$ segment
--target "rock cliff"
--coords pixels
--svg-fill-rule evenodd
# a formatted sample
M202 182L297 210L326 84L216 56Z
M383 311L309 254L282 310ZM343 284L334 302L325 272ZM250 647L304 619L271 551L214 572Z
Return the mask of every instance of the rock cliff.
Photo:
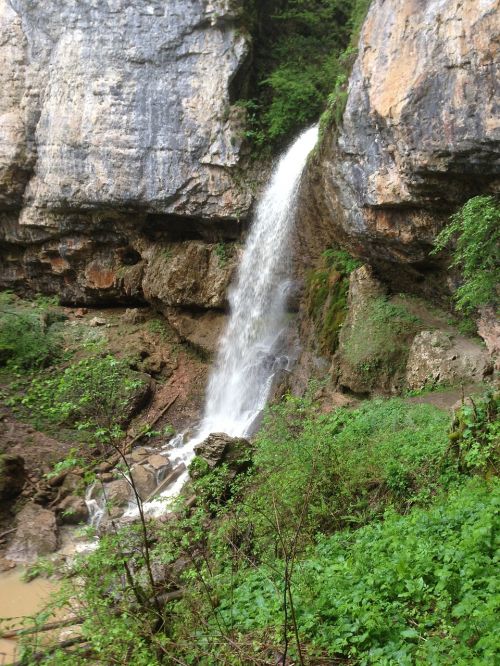
M328 128L309 172L301 213L306 236L342 242L356 255L366 260L399 289L406 285L413 289L436 267L427 257L432 241L450 214L469 197L497 189L500 182L500 128L498 109L498 3L494 0L475 2L457 2L450 0L373 0L362 31L357 59L350 79L347 104L340 128Z
M237 239L253 198L242 181L240 170L243 119L241 109L232 105L245 71L250 42L240 22L240 0L172 0L88 2L19 0L0 0L0 86L0 242L3 286L59 293L65 301L89 303L144 300L142 275L152 275L144 255L175 241ZM224 295L209 293L206 303L199 291L177 285L175 294L167 295L166 302L181 306L220 307ZM207 265L206 253L194 247L189 256ZM167 283L155 285L156 294L170 291ZM195 273L204 273L206 267L194 265ZM178 252L183 257L187 251L183 246Z

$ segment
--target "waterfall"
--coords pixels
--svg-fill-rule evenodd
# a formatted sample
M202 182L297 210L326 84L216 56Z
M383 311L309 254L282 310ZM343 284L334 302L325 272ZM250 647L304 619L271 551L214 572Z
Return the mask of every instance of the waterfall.
M290 237L295 217L296 199L301 177L309 153L317 142L317 126L305 131L281 157L257 207L243 253L235 282L229 292L230 316L208 384L204 415L195 435L185 442L183 434L176 437L164 452L175 467L181 464L188 465L194 455L194 447L213 432L223 432L233 436L245 436L250 434L253 425L265 406L273 386L273 381L287 363L283 342L286 325L286 302L290 271ZM163 500L145 503L145 510L152 514L164 512L164 500L177 495L188 478L185 470L160 496Z

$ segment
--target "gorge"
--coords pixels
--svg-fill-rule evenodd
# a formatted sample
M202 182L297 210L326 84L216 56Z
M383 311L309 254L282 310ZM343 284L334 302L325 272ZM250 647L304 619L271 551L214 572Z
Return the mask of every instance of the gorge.
M17 664L296 664L495 663L498 646L494 636L494 538L499 448L498 413L500 238L497 1L407 0L172 0L89 2L0 0L0 327L0 568L10 578L14 566L63 578L65 591L52 612L77 626L56 634L43 650L28 633ZM90 536L98 536L93 553L74 555Z

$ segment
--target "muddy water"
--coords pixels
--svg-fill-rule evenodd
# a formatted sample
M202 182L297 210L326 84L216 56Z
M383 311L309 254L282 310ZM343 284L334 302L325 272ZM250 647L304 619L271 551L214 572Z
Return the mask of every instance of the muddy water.
M43 608L51 593L57 590L57 585L45 579L38 578L28 583L22 581L22 571L18 569L0 574L0 629L14 628L22 626L23 618L33 615ZM5 640L0 638L0 666L10 664L15 661L18 656L18 642L14 640ZM16 618L11 621L5 622L6 618Z

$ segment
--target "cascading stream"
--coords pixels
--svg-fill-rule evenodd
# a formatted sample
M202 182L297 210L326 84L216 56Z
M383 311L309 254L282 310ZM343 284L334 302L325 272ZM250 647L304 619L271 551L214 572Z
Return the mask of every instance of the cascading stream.
M257 208L240 263L236 280L229 294L230 316L209 381L204 415L195 435L187 441L180 435L171 442L165 452L174 467L182 463L187 466L194 455L194 447L213 432L223 432L233 436L247 436L265 406L273 385L273 380L286 364L283 341L286 324L285 310L290 271L290 238L295 216L296 199L301 177L309 154L317 140L318 129L317 125L305 131L280 159ZM176 496L188 478L186 470L159 496L163 499L145 503L145 512L156 514L165 511L165 499Z

